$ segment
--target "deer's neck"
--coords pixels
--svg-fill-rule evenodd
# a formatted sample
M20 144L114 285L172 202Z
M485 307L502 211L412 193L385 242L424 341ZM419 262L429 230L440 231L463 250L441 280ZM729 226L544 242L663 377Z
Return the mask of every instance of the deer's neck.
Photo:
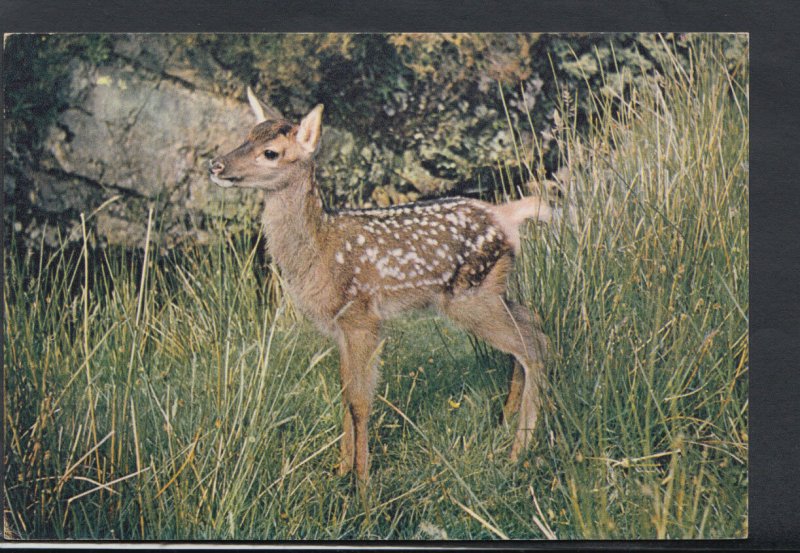
M267 193L262 218L263 229L267 239L270 253L280 268L284 277L291 282L308 272L320 257L320 251L324 241L325 214L322 201L314 175L314 164L299 167L284 190L273 193Z

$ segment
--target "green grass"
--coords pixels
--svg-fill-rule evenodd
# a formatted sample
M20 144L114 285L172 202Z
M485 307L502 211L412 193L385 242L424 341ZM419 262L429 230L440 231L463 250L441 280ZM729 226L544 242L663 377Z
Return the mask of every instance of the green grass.
M532 229L512 285L515 294L541 313L556 353L548 368L550 386L534 444L517 465L507 461L513 429L498 422L511 367L508 359L426 312L389 324L382 360L382 378L370 426L372 461L368 516L350 478L336 475L341 414L336 349L298 318L246 236L229 236L217 247L159 254L61 249L42 259L8 246L4 259L6 529L21 538L222 539L450 539L725 538L747 536L748 384L748 64L746 58L727 63L713 38L695 40L690 69L667 65L657 87L648 82L624 98L600 97L588 133L575 133L566 93L557 143L574 180L568 191L581 216L577 228ZM522 164L534 165L542 154L537 143L518 145Z

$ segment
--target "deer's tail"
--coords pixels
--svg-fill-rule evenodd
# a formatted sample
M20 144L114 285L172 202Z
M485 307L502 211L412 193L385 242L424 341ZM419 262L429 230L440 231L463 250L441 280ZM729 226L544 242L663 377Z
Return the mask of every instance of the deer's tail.
M522 223L530 219L540 222L549 223L553 220L554 213L547 200L538 196L529 196L518 200L491 206L496 225L503 231L516 254L520 249L520 239L519 228Z

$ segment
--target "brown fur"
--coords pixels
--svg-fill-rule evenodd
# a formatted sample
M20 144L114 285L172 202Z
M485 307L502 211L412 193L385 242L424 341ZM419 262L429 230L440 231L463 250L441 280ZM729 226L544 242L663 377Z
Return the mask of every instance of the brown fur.
M299 125L286 129L285 121L266 121L259 123L242 146L211 162L211 178L221 186L242 186L263 189L265 200L262 222L269 248L298 307L325 333L337 341L341 355L340 371L344 408L344 432L341 444L341 474L354 468L361 482L368 477L367 423L377 383L376 360L382 321L410 309L432 307L489 344L516 357L510 391L503 410L506 419L519 410L520 416L510 456L515 460L531 438L538 413L548 339L541 331L538 317L532 318L528 309L505 298L507 277L520 244L518 227L526 218L549 221L551 214L548 204L534 197L499 205L463 198L414 203L385 209L325 211L314 176L313 154L319 144L322 108L318 105ZM263 153L269 149L280 156L270 161Z
M294 125L284 119L277 121L265 121L256 125L248 135L247 140L252 143L265 143L275 138L280 135L288 136L290 132L294 129Z

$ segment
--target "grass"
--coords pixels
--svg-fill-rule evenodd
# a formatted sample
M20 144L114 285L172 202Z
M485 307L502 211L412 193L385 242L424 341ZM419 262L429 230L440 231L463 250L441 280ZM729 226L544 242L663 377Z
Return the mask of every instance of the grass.
M587 133L576 133L569 94L563 95L557 145L573 179L568 191L581 216L577 228L531 229L512 287L515 294L541 313L557 354L548 367L550 387L533 448L515 465L507 460L513 429L497 422L509 375L510 361L426 312L390 324L381 362L383 376L371 421L372 476L367 516L350 477L336 476L341 417L336 350L296 315L281 290L279 277L262 265L250 238L218 231L225 239L213 248L187 248L167 254L64 248L43 258L9 245L4 255L5 478L6 530L22 539L499 539L733 538L747 536L748 383L748 65L746 57L727 64L717 43L708 37L694 41L691 68L668 64L658 81L638 85L631 95L592 97L597 107ZM542 150L538 143L518 145L522 165L534 166Z

